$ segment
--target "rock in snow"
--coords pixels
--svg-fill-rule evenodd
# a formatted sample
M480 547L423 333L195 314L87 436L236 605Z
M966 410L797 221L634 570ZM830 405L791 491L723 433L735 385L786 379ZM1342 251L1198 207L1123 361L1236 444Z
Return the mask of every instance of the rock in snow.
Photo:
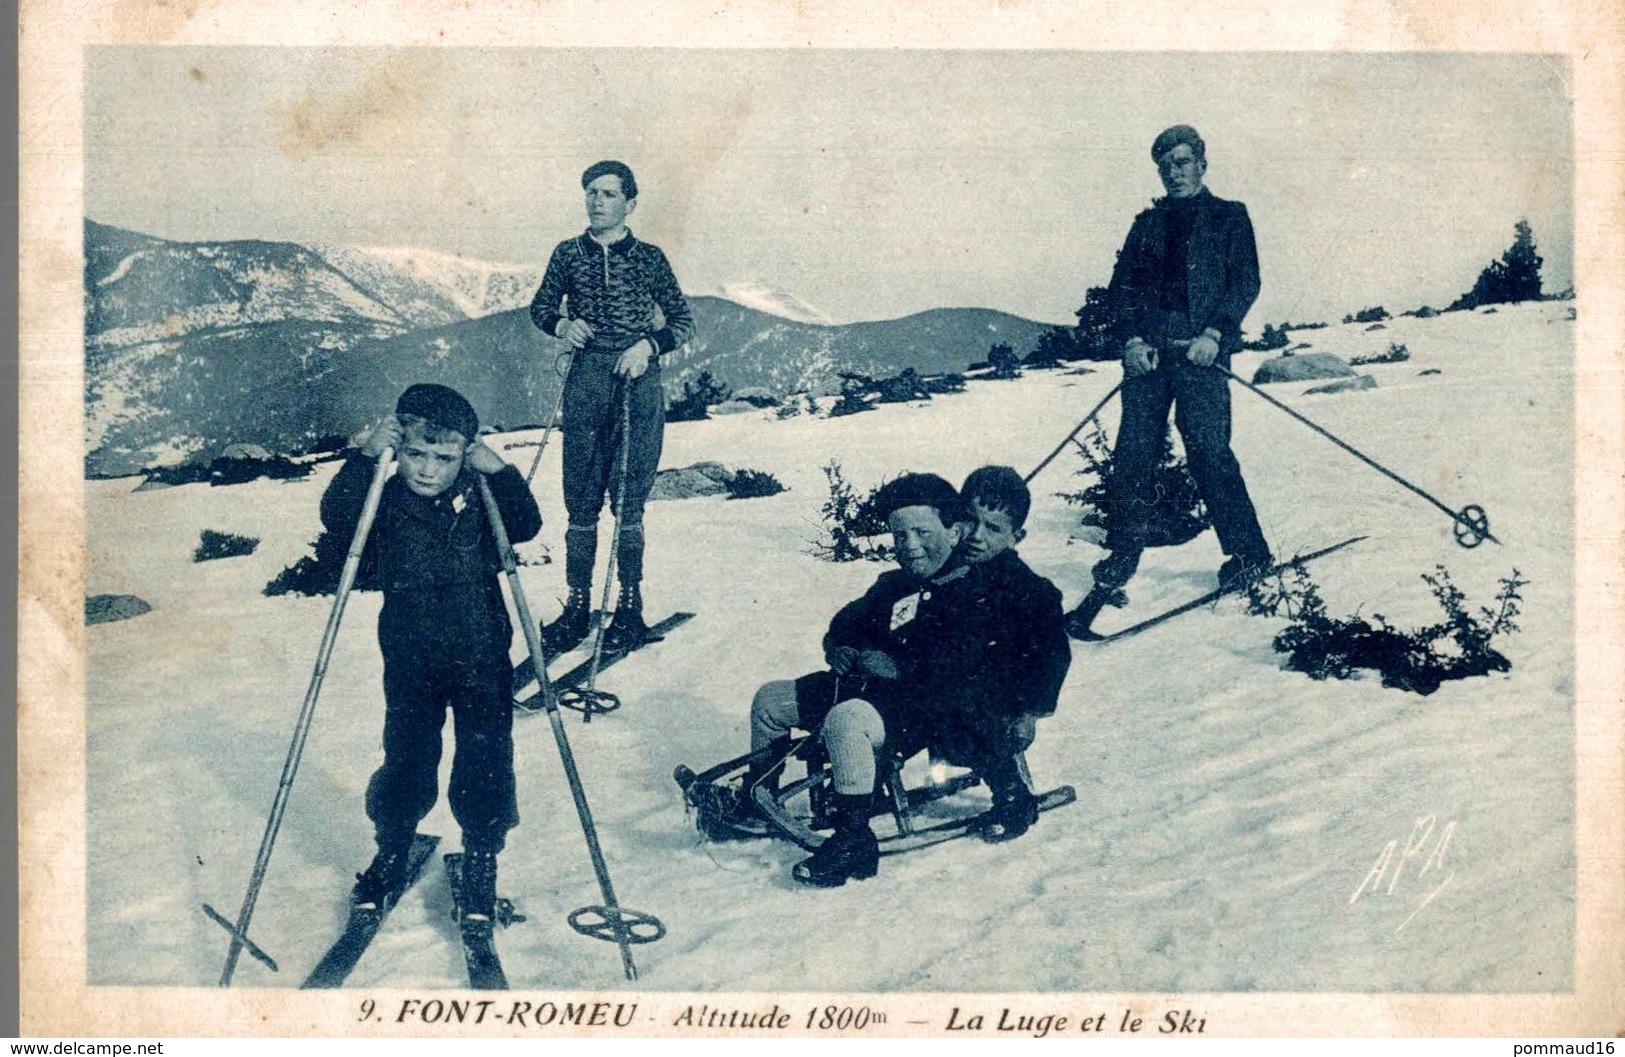
M144 600L134 595L115 595L107 594L87 597L85 607L85 619L87 625L92 625L122 621L151 612L152 606Z
M1311 388L1305 391L1305 395L1330 394L1373 389L1377 388L1378 384L1375 378L1369 375L1358 374L1351 377L1339 379L1324 385Z
M1266 384L1346 377L1352 376L1354 372L1344 360L1330 353L1314 353L1306 355L1282 356L1266 361L1258 367L1251 380L1255 384Z

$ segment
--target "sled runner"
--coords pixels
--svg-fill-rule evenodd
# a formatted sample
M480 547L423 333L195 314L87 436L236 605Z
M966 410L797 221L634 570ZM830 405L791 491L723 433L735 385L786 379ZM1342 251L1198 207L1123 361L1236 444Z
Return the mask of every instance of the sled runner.
M830 829L831 772L819 738L805 734L792 740L788 748L773 746L721 763L699 774L682 765L673 773L701 833L714 840L780 836L812 851L824 842L822 831ZM904 766L917 752L883 754L871 817L890 816L894 832L880 838L881 855L893 855L979 832L986 821L986 808L943 813L931 806L982 784L982 778L973 771L965 771L910 788L903 778ZM1070 785L1037 794L1040 812L1074 803L1077 796ZM731 809L738 798L747 798L755 805L763 824L742 823ZM746 789L746 776L753 765L769 764L758 781ZM799 761L800 777L785 781L785 771L792 760Z

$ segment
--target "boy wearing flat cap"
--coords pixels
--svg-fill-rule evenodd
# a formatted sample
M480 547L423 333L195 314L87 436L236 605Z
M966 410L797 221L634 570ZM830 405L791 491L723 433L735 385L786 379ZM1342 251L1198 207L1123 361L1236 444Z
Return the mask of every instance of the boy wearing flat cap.
M492 922L495 910L496 858L517 818L513 760L510 644L512 630L499 579L502 566L476 475L485 475L512 542L531 540L541 529L541 513L521 474L478 439L478 418L469 401L447 386L420 384L409 387L331 482L320 504L323 524L343 539L354 536L377 461L388 448L396 451L397 472L386 482L361 562L384 592L377 633L384 661L384 762L368 783L365 808L375 830L377 855L358 879L351 900L356 909L385 906L400 894L414 831L436 802L444 720L449 707L455 726L455 751L447 799L461 831L465 853L461 904L466 923Z
M1108 296L1124 361L1121 425L1113 453L1114 483L1107 546L1111 553L1094 567L1095 591L1116 592L1134 575L1146 542L1146 515L1157 500L1150 492L1171 409L1186 450L1188 464L1227 558L1219 572L1221 584L1228 587L1267 570L1272 559L1230 442L1231 418L1228 378L1212 366L1226 368L1241 339L1241 323L1261 289L1254 234L1245 205L1215 197L1202 183L1207 169L1204 140L1191 125L1175 125L1157 135L1150 152L1167 195L1136 217L1115 265Z
M995 800L982 836L995 841L1017 837L1033 823L1038 811L1020 762L1021 743L1009 713L1023 704L1022 686L1032 681L1034 666L1023 641L1030 629L1013 626L1011 600L982 568L968 563L960 545L968 526L965 505L951 483L934 474L906 474L883 485L873 501L892 533L899 568L883 573L863 596L846 605L835 615L823 640L826 670L761 685L752 702L750 721L753 753L776 743L787 746L792 729L817 731L828 754L832 773L834 835L791 873L796 882L829 888L877 874L879 845L869 823L882 752L907 757L924 748L939 749L950 762L974 767L987 783ZM700 819L712 839L738 839L765 833L764 821L746 797L753 786L773 780L764 763L747 772L742 788L701 791L716 800L716 820ZM1067 653L1057 591L1044 618L1053 633L1043 636ZM1060 659L1057 688L1070 656Z

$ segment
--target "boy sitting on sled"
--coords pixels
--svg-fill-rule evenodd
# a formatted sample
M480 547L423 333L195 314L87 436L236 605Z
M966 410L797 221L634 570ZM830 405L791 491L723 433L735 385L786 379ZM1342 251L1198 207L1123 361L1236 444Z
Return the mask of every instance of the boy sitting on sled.
M375 828L377 855L358 879L351 898L354 908L385 907L401 892L414 831L436 802L445 712L452 710L456 746L447 796L465 848L461 902L466 923L494 920L496 863L508 830L518 823L513 762L510 644L512 629L498 579L502 566L475 475L485 474L511 540L531 540L541 530L540 510L520 473L478 439L478 416L465 398L445 385L420 384L409 387L331 482L320 504L323 524L343 538L353 537L378 460L386 449L396 450L398 471L385 483L362 563L375 571L384 596L378 633L384 664L384 762L368 783L365 809Z
M751 717L753 750L787 743L790 729L818 730L832 766L834 834L793 872L796 881L825 888L877 873L879 845L869 825L880 752L908 755L927 746L944 748L955 762L974 765L993 791L995 802L985 834L996 840L1023 833L1036 814L1035 801L1023 778L1012 721L1033 696L1018 689L1029 680L1025 649L1008 633L1008 592L996 590L1002 579L968 563L959 546L968 529L964 506L951 484L932 474L908 474L883 486L874 502L893 533L899 570L883 574L864 596L836 614L823 641L828 670L764 685L753 699ZM711 834L747 836L761 828L747 791L769 777L779 755L767 751L753 768ZM1055 596L1051 623L1061 627L1059 595Z
M968 521L961 550L982 581L1003 629L1005 647L1014 653L1004 663L1020 676L1005 685L995 702L1007 727L996 740L1008 752L1025 788L1031 793L1031 782L1023 753L1035 740L1037 719L1052 716L1071 660L1070 642L1065 630L1061 593L1049 580L1033 572L1014 550L1025 536L1024 524L1031 507L1031 494L1023 478L1011 467L988 465L971 472L960 489ZM1022 835L1038 818L1035 800L1014 797L1001 817L992 821L983 836L990 840L1009 840Z

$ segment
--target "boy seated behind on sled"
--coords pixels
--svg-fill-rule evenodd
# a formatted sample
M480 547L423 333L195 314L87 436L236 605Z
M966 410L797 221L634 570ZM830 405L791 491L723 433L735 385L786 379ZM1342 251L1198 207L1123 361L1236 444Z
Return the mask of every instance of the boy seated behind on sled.
M415 829L436 802L444 720L449 707L455 724L455 752L447 796L465 849L462 900L466 923L491 922L495 908L496 858L517 819L513 758L510 645L513 633L499 582L501 562L477 480L485 474L511 541L531 540L542 527L539 507L520 473L478 439L478 418L467 400L447 386L420 384L409 387L329 485L320 505L325 527L346 538L354 535L378 460L386 449L395 449L398 469L384 487L362 562L375 570L384 597L377 630L384 663L384 761L369 782L364 805L375 830L377 855L358 879L351 900L356 909L384 906L399 894Z
M828 670L764 685L753 699L751 717L753 750L787 741L790 729L819 730L832 765L834 833L814 855L794 868L795 880L824 888L876 874L879 848L869 823L880 752L909 755L927 746L945 746L955 762L974 766L993 790L995 804L987 834L1003 840L1025 830L1036 810L1018 763L1021 748L1012 741L1010 720L1032 696L1015 689L1029 679L1026 654L1004 626L1010 599L997 577L976 571L959 548L968 528L964 506L951 484L934 474L908 474L884 485L874 501L892 532L899 569L882 574L868 592L836 614L823 641ZM754 809L747 790L768 777L772 762L754 766L728 819L748 836ZM1060 599L1055 594L1050 622L1061 628Z
M970 473L960 490L968 522L961 548L974 573L979 575L1005 635L1001 645L1013 653L1003 664L1019 676L1000 687L991 702L1007 725L997 744L1009 751L1026 790L1032 789L1023 751L1035 740L1037 719L1052 716L1071 660L1070 641L1065 629L1060 591L1048 580L1032 571L1014 550L1026 534L1024 525L1031 506L1031 494L1021 475L1008 466L986 465ZM1019 836L1038 819L1035 800L1017 797L1008 805L1004 818L996 820L984 836L1005 841Z

